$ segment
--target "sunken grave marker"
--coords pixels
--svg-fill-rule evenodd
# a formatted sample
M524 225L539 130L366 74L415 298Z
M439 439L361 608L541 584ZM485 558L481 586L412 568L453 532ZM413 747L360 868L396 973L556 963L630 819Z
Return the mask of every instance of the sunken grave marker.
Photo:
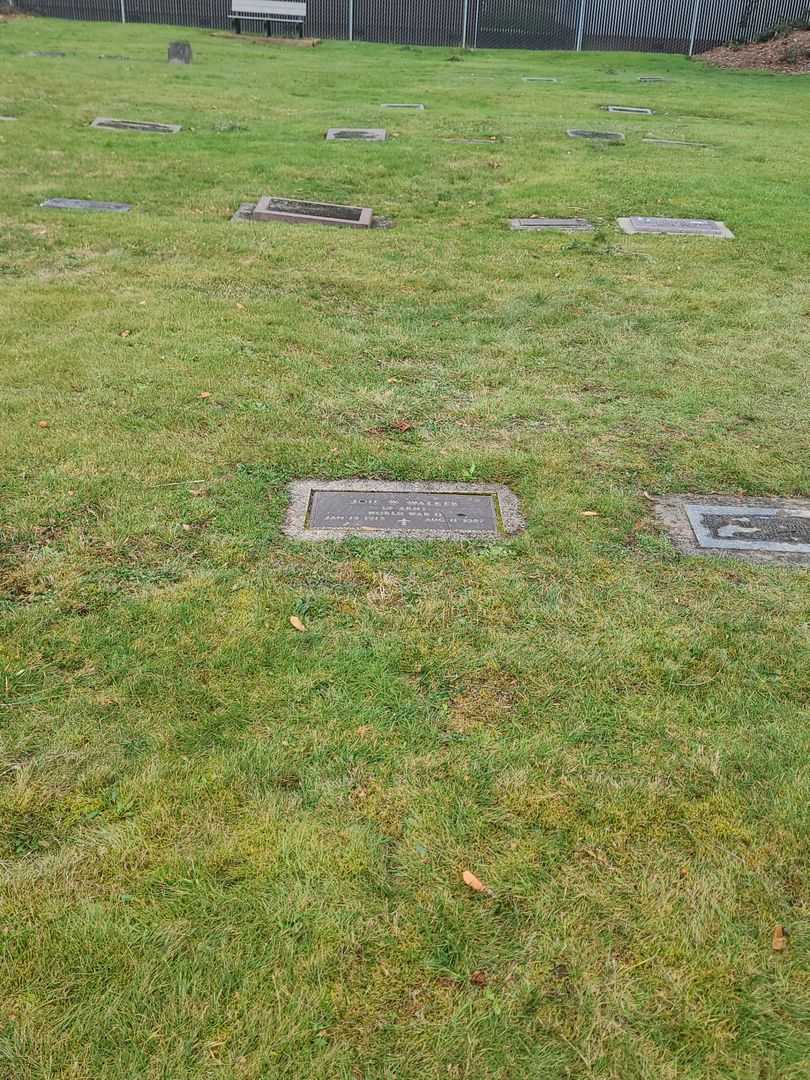
M622 143L626 140L623 133L613 132L604 132L579 129L567 129L567 135L572 138L582 138L614 143Z
M709 144L684 140L659 138L655 137L645 136L641 142L664 146L700 148L711 148Z
M512 230L551 230L574 231L592 231L594 227L588 220L580 218L531 218L527 219L511 219L510 226Z
M530 77L522 77L522 81L532 83L539 83L554 84L559 83L559 79L555 77L539 77L534 76Z
M106 130L169 134L175 134L182 130L180 125L153 122L131 121L101 117L96 117L90 125L93 128Z
M41 208L78 210L104 212L116 212L121 213L131 211L131 204L67 198L51 198L40 204Z
M386 103L381 105L381 108L386 109L408 109L421 111L425 111L425 105L417 103Z
M665 525L676 548L684 554L736 557L756 562L770 562L805 565L810 564L810 500L775 498L716 497L681 495L656 499L656 517Z
M350 140L377 141L385 141L387 137L386 129L373 128L363 129L339 128L331 128L327 130L325 137L327 141Z
M618 218L617 223L622 230L629 235L640 234L695 235L717 238L735 238L733 234L722 221L703 219L690 219L631 216Z
M654 115L654 111L650 108L646 107L634 107L614 105L603 105L599 108L610 113L618 113L642 115Z
M475 539L496 539L515 534L525 527L515 495L503 485L457 483L403 483L369 480L321 481L307 480L290 484L290 502L284 529L287 536L302 540L338 540L354 537L382 539L442 539L459 541Z

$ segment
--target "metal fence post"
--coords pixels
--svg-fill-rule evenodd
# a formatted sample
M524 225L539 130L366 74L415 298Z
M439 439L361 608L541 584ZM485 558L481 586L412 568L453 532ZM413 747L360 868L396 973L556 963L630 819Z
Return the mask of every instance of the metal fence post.
M576 52L582 51L582 46L584 33L585 11L585 6L586 0L580 0L580 4L577 29L576 44Z
M478 37L480 17L480 0L476 0L475 20L473 40L473 49L477 48L478 44Z
M122 23L126 23L125 0L120 0L121 15L121 19Z
M348 0L348 40L353 42L354 5L354 0Z
M462 21L462 35L461 48L466 50L467 38L467 25L469 9L468 5L470 0L463 0Z
M692 58L694 51L697 25L700 6L700 0L694 0L690 35L688 56Z

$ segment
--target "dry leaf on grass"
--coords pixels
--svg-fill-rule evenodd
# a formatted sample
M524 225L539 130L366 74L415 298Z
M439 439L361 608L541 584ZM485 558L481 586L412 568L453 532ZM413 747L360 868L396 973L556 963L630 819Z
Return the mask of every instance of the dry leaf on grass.
M481 882L481 880L469 871L465 870L462 875L462 879L467 886L474 891L479 893L491 895L491 890Z
M306 628L302 621L296 616L290 616L289 621L291 626L295 629L300 632L304 632Z
M49 421L43 420L42 420L38 422L38 427L42 429L46 429L50 426Z
M119 337L126 338L130 336L131 336L132 331L128 329L126 329L119 332Z
M211 397L211 393L209 392L200 392L199 397L201 399L207 399Z
M470 982L474 985L480 988L486 987L488 983L488 976L485 970L475 970L470 977Z
M786 948L788 935L784 927L780 924L774 928L772 938L772 945L773 951L780 952Z

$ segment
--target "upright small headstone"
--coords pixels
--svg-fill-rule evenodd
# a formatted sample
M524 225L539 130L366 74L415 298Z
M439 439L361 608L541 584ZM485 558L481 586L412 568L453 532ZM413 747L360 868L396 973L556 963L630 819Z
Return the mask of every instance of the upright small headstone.
M170 42L168 49L168 62L176 64L190 64L192 61L192 48L190 42L180 41Z

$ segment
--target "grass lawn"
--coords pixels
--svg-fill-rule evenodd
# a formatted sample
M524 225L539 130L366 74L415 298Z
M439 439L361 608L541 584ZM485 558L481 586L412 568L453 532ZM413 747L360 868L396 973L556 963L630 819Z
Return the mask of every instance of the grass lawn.
M653 520L647 493L810 494L808 331L810 312L810 78L716 71L671 55L443 51L329 42L307 50L183 29L20 19L0 24L0 113L20 118L0 125L0 1074L3 1080L563 1080L804 1080L810 1073L809 799L810 601L808 571L678 556ZM508 483L520 496L528 531L499 543L294 543L280 534L288 481L311 476ZM364 231L229 222L235 208L265 193L371 206L396 228ZM620 235L612 220L630 214L722 218L735 241ZM511 233L508 217L585 215L600 225L593 235ZM90 130L95 115L183 124L174 137ZM50 196L133 202L126 216L40 210ZM388 126L388 143L324 142L326 127ZM565 137L568 126L625 131L627 145L605 147ZM193 66L167 66L166 45L178 35L193 42ZM710 151L644 145L645 133L715 143ZM599 113L606 102L654 107L654 117ZM424 101L423 113L381 112L382 101ZM775 924L791 932L786 951L771 951ZM491 892L467 889L462 871L478 874ZM523 83L530 74L559 76L560 84ZM442 141L483 135L491 146Z

